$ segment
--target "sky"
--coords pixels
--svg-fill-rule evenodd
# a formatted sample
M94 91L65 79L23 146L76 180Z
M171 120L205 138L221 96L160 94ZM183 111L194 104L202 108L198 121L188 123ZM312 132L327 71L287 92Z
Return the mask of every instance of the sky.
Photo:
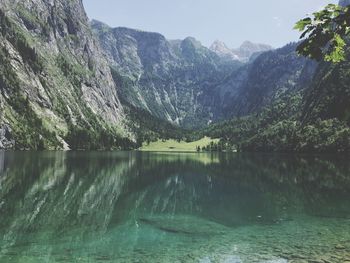
M127 27L154 32L159 32L169 39L182 39L191 36L202 42L204 46L209 46L216 40L224 41L231 48L239 46L243 41L248 40L259 43L269 44L275 47L280 47L292 41L297 41L299 33L293 29L295 22L309 14L320 9L328 3L337 3L337 0L83 0L86 11L90 19L96 19L114 27Z

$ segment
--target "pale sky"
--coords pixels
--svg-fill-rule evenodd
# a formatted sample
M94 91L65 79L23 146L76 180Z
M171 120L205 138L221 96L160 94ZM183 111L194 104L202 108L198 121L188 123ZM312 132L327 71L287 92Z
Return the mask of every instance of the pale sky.
M299 33L292 29L296 21L317 10L329 3L337 3L337 0L83 0L89 18L99 20L113 27L121 26L139 29L146 31L159 32L169 39L183 39L189 36L194 37L207 46L216 40L224 41L230 47L238 47L243 41L248 40L255 42L269 44L275 47L283 46L289 42L298 40Z

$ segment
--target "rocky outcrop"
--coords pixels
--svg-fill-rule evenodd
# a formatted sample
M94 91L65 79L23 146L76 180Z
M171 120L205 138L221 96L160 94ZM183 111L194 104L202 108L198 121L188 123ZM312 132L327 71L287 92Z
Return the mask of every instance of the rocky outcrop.
M0 149L11 149L14 147L15 143L15 142L13 139L11 132L11 128L7 124L3 124L1 125L0 126Z

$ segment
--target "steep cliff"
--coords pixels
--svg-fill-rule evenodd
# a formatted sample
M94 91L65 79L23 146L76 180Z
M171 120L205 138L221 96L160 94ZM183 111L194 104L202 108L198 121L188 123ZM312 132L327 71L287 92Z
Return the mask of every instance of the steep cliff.
M81 0L64 1L60 0L33 0L29 1L11 0L2 0L0 4L0 98L0 127L6 127L7 141L6 146L11 147L11 142L15 141L15 147L20 149L33 148L46 148L57 149L68 148L76 139L74 135L85 129L88 140L103 133L115 139L128 135L123 123L124 117L123 109L117 95L117 88L113 80L108 63L102 53L98 43L93 35Z

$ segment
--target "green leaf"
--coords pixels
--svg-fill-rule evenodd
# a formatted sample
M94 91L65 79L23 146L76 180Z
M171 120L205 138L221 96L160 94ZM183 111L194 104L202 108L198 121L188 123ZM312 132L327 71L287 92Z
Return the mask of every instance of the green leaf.
M346 43L339 34L336 34L334 39L333 42L333 48L331 51L331 53L325 56L325 60L330 62L337 63L344 61L345 61L345 51L344 49L346 45Z
M304 39L297 49L297 52L301 55L312 58L312 59L329 61L334 63L338 63L345 60L345 48L347 43L344 39L350 34L350 11L349 7L345 7L345 8L335 4L330 4L320 11L314 13L312 18L309 17L297 22L294 28L302 32L300 38L300 39Z
M312 21L312 19L310 18L307 18L303 19L297 22L295 26L294 25L294 29L301 31L304 31L307 26L310 25L311 25Z

